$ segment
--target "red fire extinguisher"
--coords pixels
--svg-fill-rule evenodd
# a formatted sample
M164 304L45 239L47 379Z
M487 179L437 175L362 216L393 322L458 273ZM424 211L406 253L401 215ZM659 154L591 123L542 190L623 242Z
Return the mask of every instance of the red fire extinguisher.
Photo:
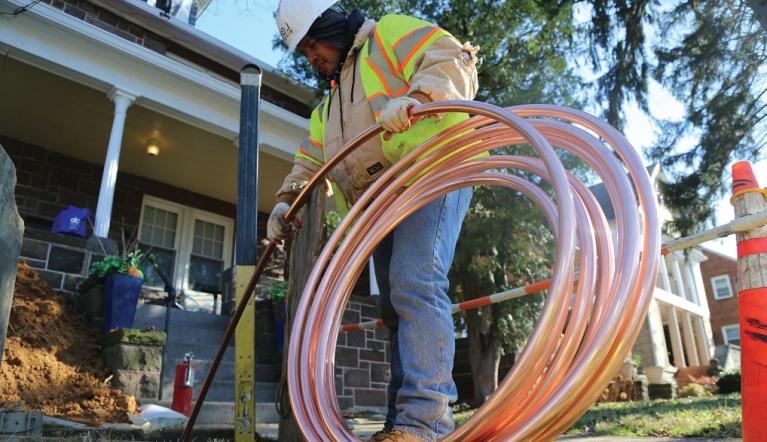
M192 407L192 402L194 378L194 366L192 365L193 353L186 353L182 362L178 363L176 367L174 388L171 408L176 411L190 417Z

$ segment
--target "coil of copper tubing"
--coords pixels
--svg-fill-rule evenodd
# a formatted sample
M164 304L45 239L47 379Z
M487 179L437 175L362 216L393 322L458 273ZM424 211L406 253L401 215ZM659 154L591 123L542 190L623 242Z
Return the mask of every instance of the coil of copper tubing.
M540 207L555 238L555 257L552 267L551 286L533 333L512 369L495 392L472 417L443 440L458 441L512 441L551 440L571 425L594 401L622 363L641 328L654 287L660 253L660 231L655 194L640 156L620 132L593 116L577 110L547 105L516 106L506 109L478 102L446 101L413 107L413 116L465 111L474 117L430 139L404 157L368 188L333 234L308 279L293 325L288 370L291 406L306 441L357 441L345 423L334 393L334 354L343 311L355 281L378 243L408 215L443 194L462 187L478 185L507 187L523 193ZM615 213L615 232L611 231L602 209L584 183L564 169L555 148L581 158L604 183ZM530 145L537 157L502 155L476 156L500 146ZM382 131L377 124L349 142L341 152L347 152ZM319 177L315 177L291 208L286 218L292 218ZM546 184L545 189L513 172L518 170L538 175ZM329 169L341 159L334 157L323 170Z

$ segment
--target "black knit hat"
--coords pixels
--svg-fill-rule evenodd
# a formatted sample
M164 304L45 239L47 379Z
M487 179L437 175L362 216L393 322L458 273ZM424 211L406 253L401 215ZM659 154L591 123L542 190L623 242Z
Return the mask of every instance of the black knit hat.
M310 37L347 52L352 46L355 36L365 19L364 15L360 11L354 10L348 16L338 2L322 13L313 23L307 33Z
M307 34L315 39L342 50L346 45L346 41L348 29L348 19L340 4L336 3L325 11L314 21Z

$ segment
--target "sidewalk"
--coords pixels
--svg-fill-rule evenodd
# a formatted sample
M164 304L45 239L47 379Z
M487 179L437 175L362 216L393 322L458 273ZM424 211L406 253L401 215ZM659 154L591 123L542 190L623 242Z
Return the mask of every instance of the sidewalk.
M674 438L652 437L629 437L607 436L568 435L566 436L561 436L555 440L562 442L668 442L672 441L689 442L739 442L743 439L733 438ZM377 431L383 427L383 421L360 418L355 418L346 420L355 435L364 441ZM277 440L278 432L278 424L257 424L256 428L260 435L268 440Z
M739 442L743 439L735 438L674 438L652 437L628 437L606 436L562 436L556 439L557 441L566 442L665 442L672 441L695 442L706 442L710 441L717 442Z

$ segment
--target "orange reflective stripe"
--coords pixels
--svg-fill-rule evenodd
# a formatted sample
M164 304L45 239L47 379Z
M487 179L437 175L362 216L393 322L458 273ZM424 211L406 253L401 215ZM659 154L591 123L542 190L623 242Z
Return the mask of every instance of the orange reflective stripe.
M398 40L392 47L393 50L398 60L402 61L408 58L408 55L412 53L428 33L436 28L432 26L424 26L415 29ZM400 72L403 70L400 63Z
M392 49L395 50L395 54L397 48L414 34L427 28L429 27L420 27L422 28L417 28L407 33L401 37L392 45Z
M384 59L388 65L392 74L397 75L397 71L395 69L394 65L389 58L389 57L384 48L385 48L377 29L374 32L374 37L378 47L373 50L377 49L382 54Z
M383 49L383 44L378 33L374 31L374 38L368 40L368 56L364 58L368 66L370 66L374 73L379 79L386 92L385 95L392 96L400 95L408 91L410 86L406 81L399 77L392 62L389 58L387 53Z
M405 57L401 62L399 66L399 70L401 73L410 60L425 44L431 36L435 33L439 31L439 28L434 27L422 38L418 42L413 48Z
M324 145L322 143L315 139L310 136L307 137L307 138L312 144L318 148L323 149L324 147Z
M322 156L322 148L323 150L321 143L319 146L315 145L311 138L312 137L307 136L302 142L299 147L303 149L311 155L315 157Z
M313 156L301 148L299 148L296 153L296 157L304 159L310 162L319 166L322 166L323 163L318 159Z
M388 83L385 78L383 74L376 65L371 58L372 57L367 57L365 61L369 65L381 82L385 89L388 94L391 95L391 90Z

